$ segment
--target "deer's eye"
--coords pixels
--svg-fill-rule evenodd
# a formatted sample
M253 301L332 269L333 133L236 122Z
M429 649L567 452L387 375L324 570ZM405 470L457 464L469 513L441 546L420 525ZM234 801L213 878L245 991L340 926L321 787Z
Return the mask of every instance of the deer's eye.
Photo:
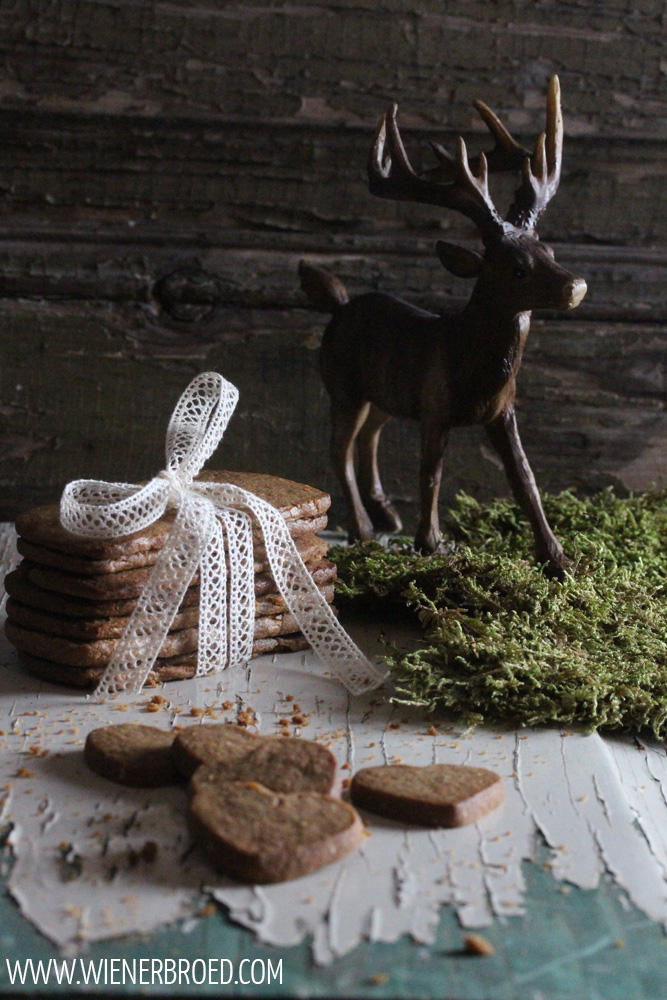
M515 277L522 278L526 277L527 272L524 268L520 267L516 267L513 272Z

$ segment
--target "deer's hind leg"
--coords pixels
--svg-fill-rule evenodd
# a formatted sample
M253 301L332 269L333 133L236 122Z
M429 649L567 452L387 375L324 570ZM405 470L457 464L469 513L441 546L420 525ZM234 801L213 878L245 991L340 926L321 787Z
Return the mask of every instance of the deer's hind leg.
M399 532L402 527L400 517L383 489L378 470L377 455L380 433L390 417L371 403L367 418L358 433L357 445L359 489L364 506L369 515L374 528L378 532Z
M330 453L332 465L341 485L348 511L348 532L350 540L365 540L373 538L374 534L373 524L363 504L357 483L354 466L355 443L360 430L368 415L370 406L369 402L357 403L332 399L331 410L332 432L330 446Z

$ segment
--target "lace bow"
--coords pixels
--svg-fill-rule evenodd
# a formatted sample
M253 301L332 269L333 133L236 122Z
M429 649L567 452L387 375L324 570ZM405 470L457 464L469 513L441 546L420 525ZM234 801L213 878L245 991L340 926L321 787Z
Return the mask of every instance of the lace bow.
M354 694L377 687L387 674L369 662L342 628L308 572L278 511L265 501L236 485L192 481L220 442L238 400L238 389L216 373L202 373L189 384L172 413L166 440L167 468L144 486L77 479L66 486L61 499L60 514L63 527L80 536L98 539L115 538L139 531L158 520L170 505L177 507L176 519L95 693L98 698L121 693L136 693L144 684L186 592L198 568L200 576L200 601L197 676L249 661L252 653L255 614L253 538L251 512L261 528L271 573L284 600L302 632L326 668Z

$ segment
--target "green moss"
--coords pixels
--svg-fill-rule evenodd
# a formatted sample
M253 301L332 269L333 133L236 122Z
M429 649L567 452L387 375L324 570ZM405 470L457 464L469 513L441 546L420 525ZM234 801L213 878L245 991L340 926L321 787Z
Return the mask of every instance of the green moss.
M338 564L337 602L341 605L395 605L411 609L423 627L422 645L407 654L390 645L384 658L392 670L397 689L396 701L462 714L470 722L486 720L524 727L541 723L580 724L593 728L649 730L658 737L667 737L667 490L621 500L610 491L583 500L569 493L543 498L547 517L573 561L573 572L561 580L549 579L534 562L532 534L516 506L505 500L485 506L462 494L443 525L445 535L457 542L452 554L425 557L415 554L408 539L395 540L387 548L371 542L334 550L332 557Z

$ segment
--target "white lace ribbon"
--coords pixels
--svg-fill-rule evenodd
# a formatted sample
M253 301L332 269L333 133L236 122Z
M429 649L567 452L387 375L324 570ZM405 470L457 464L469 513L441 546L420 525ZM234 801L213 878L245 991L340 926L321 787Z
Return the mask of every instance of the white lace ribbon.
M140 531L159 519L171 505L178 507L176 519L94 695L101 699L108 695L136 693L143 686L168 633L186 591L199 569L200 600L197 675L248 662L252 654L254 627L254 557L251 513L260 525L270 568L278 589L307 640L320 657L324 671L335 675L353 695L377 687L387 674L368 661L340 625L303 563L280 513L266 501L234 485L192 481L217 447L238 401L238 390L217 373L202 373L191 382L179 400L170 420L166 441L167 468L144 486L84 480L68 483L60 500L61 524L75 534L96 539L114 538Z

